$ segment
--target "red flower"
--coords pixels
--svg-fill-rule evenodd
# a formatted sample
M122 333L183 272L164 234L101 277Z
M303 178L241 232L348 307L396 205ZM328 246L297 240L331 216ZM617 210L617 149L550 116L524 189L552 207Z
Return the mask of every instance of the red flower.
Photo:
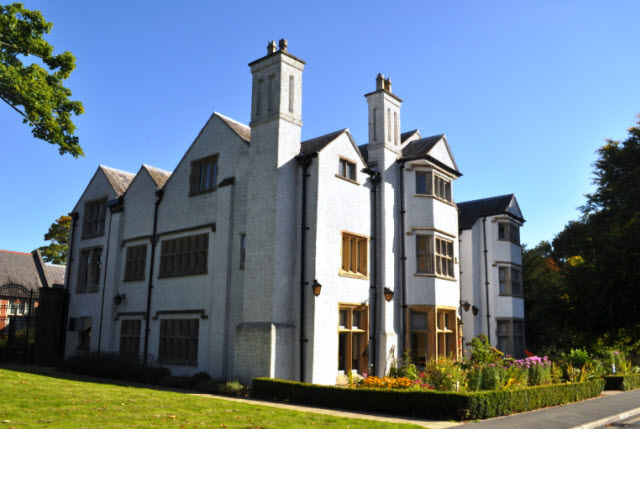
M531 357L536 356L533 353L527 350L525 350L525 353L527 357Z

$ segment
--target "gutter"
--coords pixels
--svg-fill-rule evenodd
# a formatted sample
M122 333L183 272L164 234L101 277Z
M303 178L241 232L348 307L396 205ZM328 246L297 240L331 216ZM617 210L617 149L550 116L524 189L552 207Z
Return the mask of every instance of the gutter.
M144 345L143 364L147 366L148 348L148 344L150 329L150 318L153 283L153 277L155 253L157 241L157 225L159 204L161 203L164 192L163 188L155 191L157 199L154 206L154 210L153 231L151 239L151 253L149 271L149 278L147 294L147 300L145 316L145 332Z

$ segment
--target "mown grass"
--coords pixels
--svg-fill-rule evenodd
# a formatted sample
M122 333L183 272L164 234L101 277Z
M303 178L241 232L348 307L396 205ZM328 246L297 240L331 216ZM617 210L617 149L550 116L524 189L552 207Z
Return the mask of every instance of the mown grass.
M291 428L333 429L344 428L358 429L367 428L420 428L415 425L382 422L315 414L304 412L157 390L54 378L46 376L0 369L0 428L46 428L50 429L101 428L201 428L214 429L231 428L235 429L258 428L282 429Z

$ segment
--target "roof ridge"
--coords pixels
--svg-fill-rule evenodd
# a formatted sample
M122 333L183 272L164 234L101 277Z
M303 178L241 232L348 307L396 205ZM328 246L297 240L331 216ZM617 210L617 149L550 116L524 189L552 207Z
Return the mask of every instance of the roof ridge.
M19 254L23 255L27 255L31 256L33 254L31 253L25 252L21 252L6 250L0 249L0 252L6 253Z

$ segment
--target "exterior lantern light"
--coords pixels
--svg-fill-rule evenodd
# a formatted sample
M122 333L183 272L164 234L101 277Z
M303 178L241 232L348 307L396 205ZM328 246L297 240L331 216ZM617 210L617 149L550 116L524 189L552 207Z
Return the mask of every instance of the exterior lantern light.
M475 317L477 315L479 311L478 307L476 307L475 304L472 308L472 312Z
M121 304L123 299L125 298L125 294L117 294L114 298L114 302L116 305L120 305Z
M393 299L394 293L394 291L387 287L385 287L384 290L384 297L387 302L389 302Z
M471 306L469 302L467 301L461 301L461 303L460 303L465 312L468 312Z
M312 285L313 292L316 297L320 295L322 286L318 281L317 279L314 279L314 281Z

